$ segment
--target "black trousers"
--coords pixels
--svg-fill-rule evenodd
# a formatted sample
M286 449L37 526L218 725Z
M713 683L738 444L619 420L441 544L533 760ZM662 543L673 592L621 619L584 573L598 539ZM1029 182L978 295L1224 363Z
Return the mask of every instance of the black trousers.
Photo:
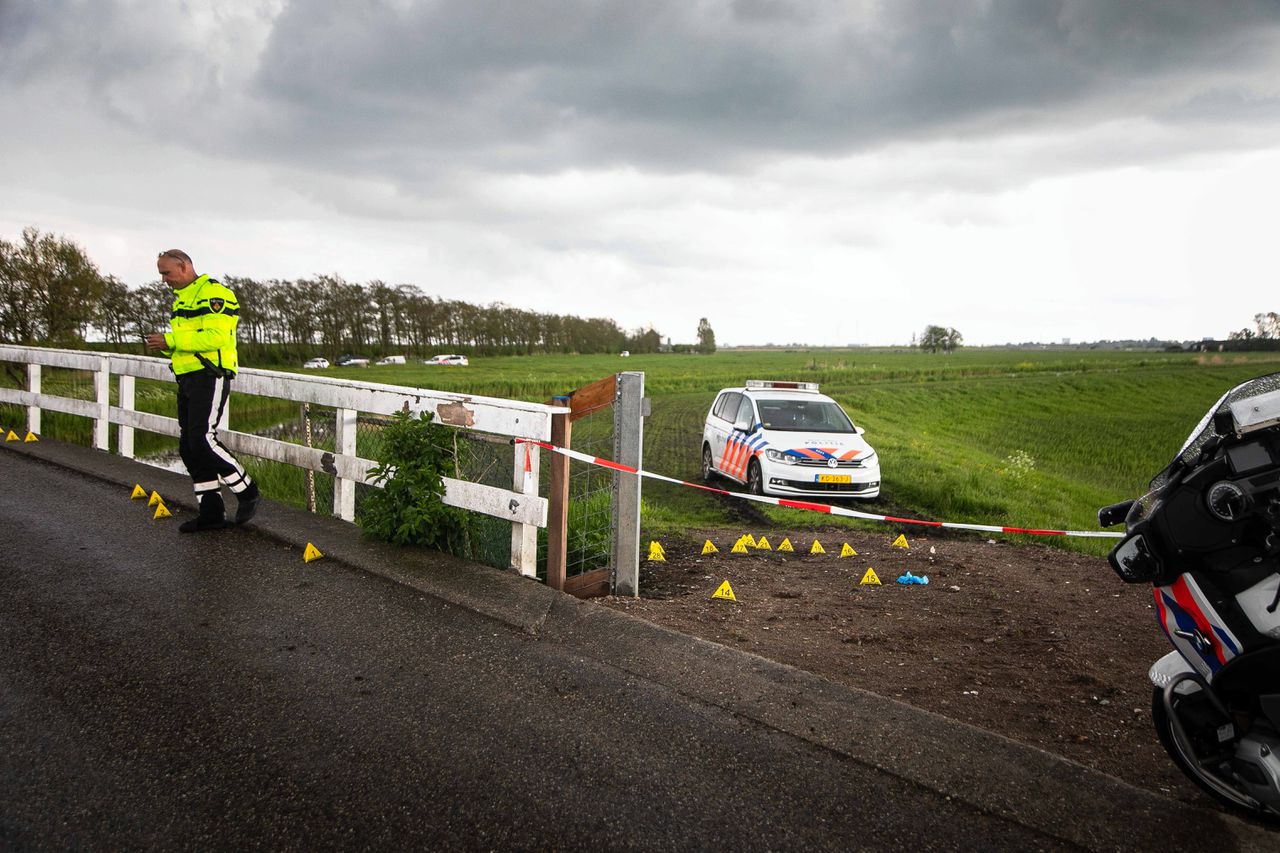
M250 480L241 464L217 439L217 427L224 411L230 391L231 377L219 375L209 370L202 370L177 376L177 416L180 426L179 453L193 481L196 494L218 491L221 485L227 485L233 493L240 493L249 485Z

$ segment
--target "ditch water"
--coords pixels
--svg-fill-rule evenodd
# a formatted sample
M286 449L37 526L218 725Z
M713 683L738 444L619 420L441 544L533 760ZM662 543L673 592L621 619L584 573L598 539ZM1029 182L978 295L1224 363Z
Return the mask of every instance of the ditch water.
M283 421L248 431L254 435L299 444L306 444L306 424L300 416L297 420ZM153 467L185 475L187 470L176 450L137 457L138 461ZM332 437L333 430L332 418L317 419L313 417L310 424L311 440L312 445L321 445Z

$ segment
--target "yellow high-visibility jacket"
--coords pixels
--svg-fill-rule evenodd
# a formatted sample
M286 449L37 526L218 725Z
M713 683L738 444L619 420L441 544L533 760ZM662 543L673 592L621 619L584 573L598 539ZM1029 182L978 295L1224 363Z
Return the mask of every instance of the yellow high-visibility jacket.
M201 275L187 286L175 292L170 324L172 330L164 336L171 359L173 372L178 376L208 367L219 368L234 373L238 371L238 361L236 348L236 332L239 316L239 306L233 291L205 275Z

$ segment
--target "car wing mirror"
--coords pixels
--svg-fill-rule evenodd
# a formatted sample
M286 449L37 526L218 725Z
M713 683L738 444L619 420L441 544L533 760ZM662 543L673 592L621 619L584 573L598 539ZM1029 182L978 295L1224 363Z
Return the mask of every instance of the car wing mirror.
M734 429L743 432L749 432L751 425L746 419L738 419L734 424Z

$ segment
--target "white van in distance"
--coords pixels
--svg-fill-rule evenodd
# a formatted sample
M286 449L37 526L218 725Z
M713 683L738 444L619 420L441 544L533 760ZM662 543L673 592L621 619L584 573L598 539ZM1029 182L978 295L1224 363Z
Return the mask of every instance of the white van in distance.
M862 437L864 433L832 398L818 393L817 383L748 380L744 387L721 389L706 417L701 451L703 479L710 480L717 474L746 485L750 493L783 496L876 498L880 493L880 466L875 452Z
M406 358L402 355L390 355L377 360L376 365L380 366L393 365L402 365L406 364Z

